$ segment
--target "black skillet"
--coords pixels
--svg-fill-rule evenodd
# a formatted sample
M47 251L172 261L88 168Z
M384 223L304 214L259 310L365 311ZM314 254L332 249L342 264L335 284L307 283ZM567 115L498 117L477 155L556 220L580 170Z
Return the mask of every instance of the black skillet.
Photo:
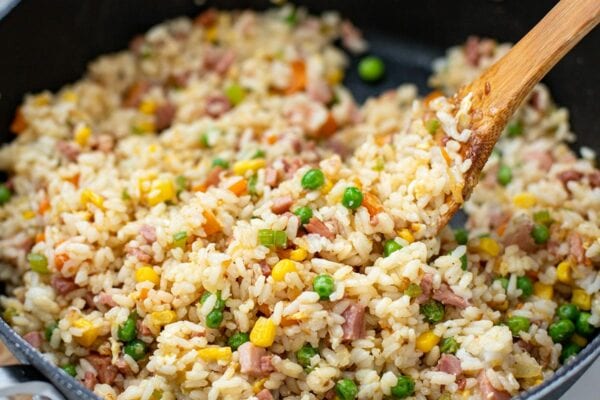
M77 79L84 73L86 64L98 55L125 48L131 37L166 19L182 15L194 15L207 6L226 8L264 8L273 5L267 1L215 1L167 0L0 0L0 37L0 134L3 142L10 141L9 123L24 93L48 89L54 90ZM365 33L371 45L371 52L383 58L388 66L387 79L374 86L365 85L359 80L354 68L356 59L350 68L345 82L359 99L405 82L417 83L422 94L427 92L426 80L429 75L432 59L442 55L445 48L463 42L468 35L475 34L514 42L526 33L553 5L555 1L420 0L413 2L394 0L307 0L297 2L315 12L333 9L354 21ZM587 146L600 153L599 123L600 69L600 29L590 34L558 64L545 80L558 103L569 108L573 130L578 134L577 146ZM42 357L0 319L0 337L19 360L29 366L0 369L0 397L4 387L13 382L36 381L32 391L51 397L57 396L41 383L45 376L68 399L94 399L94 395ZM530 400L557 399L575 382L600 354L600 336L597 336L574 360L541 385L517 398Z

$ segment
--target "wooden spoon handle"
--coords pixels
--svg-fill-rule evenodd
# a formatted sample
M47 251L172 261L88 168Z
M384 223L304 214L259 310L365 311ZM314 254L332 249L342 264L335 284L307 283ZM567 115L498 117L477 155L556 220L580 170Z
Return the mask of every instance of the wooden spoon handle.
M533 88L558 61L584 36L600 21L600 0L561 0L543 19L502 58L483 73L479 78L460 90L458 96L459 100L469 93L473 93L472 110L475 110L471 126L474 131L467 146L467 156L473 161L473 165L469 171L463 193L465 197L469 195L498 138L512 114Z

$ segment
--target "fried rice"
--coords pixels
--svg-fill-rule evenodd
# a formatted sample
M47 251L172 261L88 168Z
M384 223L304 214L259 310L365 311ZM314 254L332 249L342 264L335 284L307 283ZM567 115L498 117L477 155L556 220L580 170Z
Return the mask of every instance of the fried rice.
M317 17L287 6L265 12L208 10L194 19L180 18L160 24L132 41L129 49L93 61L83 79L58 91L28 95L11 125L17 137L0 149L0 168L10 174L5 186L12 196L0 208L0 278L7 283L7 295L0 297L4 319L38 350L101 397L109 399L333 399L507 399L548 379L570 357L567 348L584 347L600 323L600 177L593 150L582 149L580 158L566 144L573 139L566 109L555 106L545 86L538 85L506 129L463 211L467 215L466 230L434 230L449 198L462 203L463 176L472 163L461 154L461 146L469 139L470 97L455 105L447 97L504 54L511 46L473 37L435 63L430 83L437 90L421 100L414 85L403 85L359 105L342 83L348 55L333 44L338 38L350 51L363 52L367 45L356 28L333 12ZM557 308L569 302L587 319L563 340L556 340ZM513 321L529 321L517 330Z

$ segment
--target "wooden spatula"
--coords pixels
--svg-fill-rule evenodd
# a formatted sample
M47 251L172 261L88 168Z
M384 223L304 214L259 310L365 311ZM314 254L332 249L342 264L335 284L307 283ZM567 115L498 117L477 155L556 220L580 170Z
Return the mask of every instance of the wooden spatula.
M558 61L583 37L600 22L600 0L561 0L543 19L502 58L488 69L477 79L460 90L453 98L457 105L468 93L473 93L471 129L474 131L465 146L465 157L472 160L472 166L465 175L465 185L463 189L463 198L467 199L477 182L480 174L508 120L533 88ZM451 201L449 211L442 217L439 229L444 227L462 204Z

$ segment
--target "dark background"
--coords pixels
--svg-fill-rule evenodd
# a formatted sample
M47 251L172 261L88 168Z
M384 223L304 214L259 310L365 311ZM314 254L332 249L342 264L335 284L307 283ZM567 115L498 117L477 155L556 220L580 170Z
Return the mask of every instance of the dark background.
M22 0L0 23L0 136L3 142L11 139L8 126L24 93L48 89L55 90L64 84L78 79L85 71L86 64L100 54L124 48L132 36L165 19L184 14L194 15L207 5L226 8L263 7L273 6L269 1L208 1L202 7L190 0ZM386 60L389 72L386 80L377 86L367 86L358 80L354 69L350 70L346 81L360 100L370 93L405 82L418 82L421 91L426 91L425 80L429 73L429 66L433 58L443 54L443 49L462 42L471 34L493 37L501 41L517 41L557 2L548 0L524 1L454 0L385 1L381 0L359 1L306 0L296 2L309 7L314 12L336 8L363 29L372 46L372 52L381 56ZM600 151L598 113L600 109L597 98L600 93L600 32L597 28L577 46L549 75L546 80L559 104L569 107L574 131L578 133L580 143Z

